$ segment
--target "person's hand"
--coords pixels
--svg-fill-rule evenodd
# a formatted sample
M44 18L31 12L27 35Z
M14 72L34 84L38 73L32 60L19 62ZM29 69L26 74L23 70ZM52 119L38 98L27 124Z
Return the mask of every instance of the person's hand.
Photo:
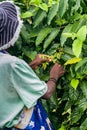
M38 54L34 60L30 63L29 64L32 69L35 69L40 65L45 62L51 62L52 60L50 56L42 54Z
M65 71L63 67L64 66L59 65L61 64L56 63L55 64L51 69L50 74L50 78L55 78L53 79L58 80L58 78L64 75Z
M58 78L64 75L65 71L63 67L64 66L59 65L61 64L55 63L55 65L51 68L50 73L50 78L47 83L47 87L48 87L47 91L42 98L48 99L52 96L55 91L56 87L56 85Z
M51 60L50 56L42 54L38 54L35 59L37 66L40 65L45 62L51 62Z

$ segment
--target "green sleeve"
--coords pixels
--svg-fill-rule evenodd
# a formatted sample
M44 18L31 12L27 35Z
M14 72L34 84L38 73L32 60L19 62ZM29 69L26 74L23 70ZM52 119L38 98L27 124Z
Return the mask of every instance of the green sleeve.
M46 93L47 89L47 84L43 81L41 81L35 73L29 66L26 62L20 59L17 60L17 61L11 64L12 69L11 74L11 82L13 86L16 90L19 96L24 103L26 107L30 108L30 107L34 106L39 98L41 97Z

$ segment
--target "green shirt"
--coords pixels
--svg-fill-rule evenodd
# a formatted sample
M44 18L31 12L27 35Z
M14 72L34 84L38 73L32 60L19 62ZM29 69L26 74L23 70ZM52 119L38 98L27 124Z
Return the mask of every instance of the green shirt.
M45 94L47 90L47 86L45 82L41 81L34 72L29 66L27 63L22 60L17 58L18 57L11 56L8 54L2 54L0 51L0 128L7 127L11 127L18 123L18 118L21 111L24 107L25 106L28 108L30 108L34 106L37 102L37 100Z

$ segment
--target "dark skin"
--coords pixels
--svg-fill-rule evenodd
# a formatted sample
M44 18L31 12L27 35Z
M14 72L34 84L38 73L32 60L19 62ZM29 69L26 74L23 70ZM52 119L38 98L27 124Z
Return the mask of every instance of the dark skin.
M50 78L53 78L57 81L60 77L64 75L65 71L63 67L64 66L59 65L61 64L55 63L51 69L50 72ZM47 61L50 62L51 60L47 57L43 59L39 56L42 54L38 54L37 56L29 65L32 69L36 69L38 66ZM55 91L56 87L56 83L50 80L47 82L48 91L47 89L47 91L43 97L41 98L48 99L52 96Z
M61 64L55 63L51 69L50 72L50 78L53 78L57 81L60 77L64 75L65 71L63 67L64 66L59 65ZM43 58L45 59L41 58L41 55L43 54L38 54L34 60L30 63L29 62L29 66L33 69L35 69L43 63L47 61L48 62L52 62L50 61L52 60L47 57ZM47 83L48 90L47 91L45 94L42 98L47 99L48 99L52 96L55 91L56 87L56 84L52 81L49 80Z

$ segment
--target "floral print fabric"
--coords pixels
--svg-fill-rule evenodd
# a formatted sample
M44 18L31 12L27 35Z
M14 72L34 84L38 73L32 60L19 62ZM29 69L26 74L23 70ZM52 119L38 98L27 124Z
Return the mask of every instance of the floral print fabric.
M54 130L52 125L50 121L44 108L40 100L37 102L37 104L34 108L31 118L28 124L24 130ZM12 128L7 128L4 130L20 130L22 129Z

